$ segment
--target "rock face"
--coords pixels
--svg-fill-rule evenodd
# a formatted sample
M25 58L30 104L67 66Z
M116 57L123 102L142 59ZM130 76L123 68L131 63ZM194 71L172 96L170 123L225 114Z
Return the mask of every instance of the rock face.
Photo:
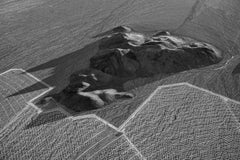
M99 52L95 56L91 58L90 62L90 67L101 71L108 74L119 77L144 77L151 76L157 74L165 74L176 73L181 71L188 70L195 68L198 68L215 64L221 61L222 57L219 51L213 46L202 42L198 42L192 39L188 38L182 38L175 36L170 35L170 33L166 31L158 33L151 37L148 37L142 34L134 32L119 32L103 38L100 43L99 48Z
M80 112L100 108L117 100L122 99L127 99L135 97L133 94L126 92L120 92L117 90L122 90L121 85L127 79L116 78L112 76L97 70L91 69L86 69L77 72L73 74L69 77L69 84L60 92L56 94L45 97L41 102L41 104L47 104L53 100L76 112Z
M90 64L89 68L76 72L69 77L69 85L59 93L51 97L74 111L82 111L99 108L116 100L116 99L129 98L133 97L132 93L123 92L123 84L130 80L141 77L150 77L158 74L159 75L167 76L174 73L215 64L221 61L222 57L219 51L214 46L185 37L181 38L176 36L171 35L168 31L161 31L150 37L136 32L130 28L125 26L120 26L95 36L96 37L104 37L99 40L98 51L96 55L90 59Z
M90 69L81 70L72 74L69 78L69 83L65 90L76 92L76 89L82 88L82 91L90 91L104 89L113 88L119 90L123 90L123 89L120 84L121 84L128 80L130 78L121 78L113 76L109 74L103 72L99 70L88 68ZM85 88L83 83L87 83L90 84L86 87Z
M86 88L91 85L87 83L83 82L83 87L75 87L74 89L78 90L77 91L65 89L59 93L45 97L42 101L41 104L47 104L53 100L54 100L68 108L76 112L79 112L91 110L101 108L104 106L113 102L120 99L127 99L132 98L135 96L131 93L125 92L119 92L115 89L106 89L89 91L85 91L85 87ZM86 84L88 85L84 85L84 83Z

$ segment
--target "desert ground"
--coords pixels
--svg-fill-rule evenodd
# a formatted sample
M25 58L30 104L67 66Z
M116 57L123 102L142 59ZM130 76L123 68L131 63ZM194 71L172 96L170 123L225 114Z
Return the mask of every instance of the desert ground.
M63 0L1 0L0 5L0 108L0 159L127 159L176 159L200 157L204 159L237 159L239 147L240 97L240 13L240 2L236 0L170 0L166 1L160 0L147 1L143 0L104 0L100 1L74 0L69 1ZM123 93L131 94L131 98L113 101L99 108L87 109L83 105L84 110L76 112L68 108L66 104L54 101L44 106L39 103L44 96L59 94L69 85L69 76L92 65L92 58L106 52L104 46L111 35L114 28L120 26L127 26L147 39L162 31L167 31L177 37L189 37L197 41L214 46L221 54L221 58L213 63L172 73L166 75L156 74L146 77L138 76L123 82L120 88L117 83L111 83L108 89L112 88L121 89ZM135 51L141 50L137 47L129 47ZM166 34L159 37L166 38Z

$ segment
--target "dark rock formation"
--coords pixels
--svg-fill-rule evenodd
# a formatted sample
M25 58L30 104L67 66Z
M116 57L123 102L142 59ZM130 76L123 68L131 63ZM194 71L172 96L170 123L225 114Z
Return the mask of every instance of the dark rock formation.
M208 44L202 42L198 42L189 38L182 38L175 36L170 35L170 33L166 31L160 32L151 37L147 37L142 34L133 32L129 33L116 33L110 36L103 38L100 43L99 48L99 52L95 56L91 58L90 62L90 67L101 71L108 74L119 77L144 77L151 76L157 74L168 74L180 72L186 70L208 66L220 62L222 58L219 51L214 47Z
M125 78L118 78L107 74L97 70L91 69L86 69L76 72L69 77L69 83L61 92L45 97L40 103L43 105L48 103L53 100L57 102L74 111L79 112L100 108L107 104L109 104L115 101L120 99L124 99L133 98L133 94L125 92L118 92L122 90L122 84L128 80Z
M149 37L141 33L134 32L131 28L125 26L121 26L100 34L95 37L105 36L99 41L97 54L90 59L90 65L87 69L76 72L70 76L68 86L59 93L51 97L74 111L81 111L99 108L116 100L124 97L132 99L133 95L129 93L123 92L123 86L125 82L141 77L151 77L155 75L160 75L157 77L163 77L186 70L208 66L220 62L222 58L220 52L214 47L212 45L196 41L190 38L173 36L167 31L163 31Z
M112 75L105 73L99 70L88 68L90 69L81 70L72 74L69 78L69 83L65 90L76 92L76 89L82 88L82 91L93 91L95 90L112 88L119 90L123 90L122 86L120 84L124 83L126 81L130 79L128 78L122 78L116 77ZM86 84L87 82L88 86L86 88Z
M41 102L42 105L47 104L52 101L52 100L57 102L74 111L79 112L91 110L100 108L117 100L122 99L127 99L132 98L135 96L131 93L125 92L119 92L115 89L106 89L90 91L85 91L85 88L88 88L89 84L87 83L86 83L87 85L84 84L85 82L83 82L83 86L73 88L77 90L78 91L72 90L70 90L66 88L62 91L59 93L45 97Z

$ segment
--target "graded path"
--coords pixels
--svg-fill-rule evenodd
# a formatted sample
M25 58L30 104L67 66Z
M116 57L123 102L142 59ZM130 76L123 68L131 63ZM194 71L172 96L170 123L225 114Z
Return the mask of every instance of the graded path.
M26 109L27 104L33 104L30 102L52 89L50 87L42 82L41 83L38 79L27 73L24 70L20 69L11 69L1 74L0 75L0 130L4 128L7 124L14 120L19 113ZM27 90L23 90L29 87L30 86L32 87Z
M12 132L3 134L0 137L1 144L0 159L24 160L31 159L77 159L81 160L90 159L127 159L143 159L134 146L132 146L123 133L118 131L106 122L93 115L89 115L78 117L68 117L60 120L39 125L32 123L35 117L28 118L28 121L21 125L22 119L27 119L28 115L33 115L35 108L29 107L27 112L24 112L16 122L12 124L9 128ZM56 111L50 114L51 117L43 117L46 118L50 118L59 116L63 113Z
M180 83L171 85L159 86L142 105L118 128L117 128L105 120L93 114L73 117L58 109L48 111L44 111L36 107L33 102L52 88L42 82L36 78L22 70L18 69L12 69L0 75L2 83L2 93L1 102L8 102L13 109L13 104L16 104L15 109L20 108L18 112L14 112L9 120L0 131L0 160L52 159L56 160L60 159L95 160L95 159L102 160L120 159L133 160L158 159L238 159L240 156L240 103L222 96L186 83ZM25 90L29 85L37 87ZM2 103L3 109L6 109L6 103ZM4 120L4 116L0 117Z
M192 159L196 158L205 159L238 159L240 156L239 149L240 151L240 135L239 114L240 107L239 103L228 99L227 98L199 88L186 83L163 86L158 88L149 98L120 128L126 135L129 139L147 159Z
M0 75L2 84L1 84L3 96L1 98L2 109L6 109L10 114L6 115L1 112L1 122L6 122L0 132L0 160L7 160L48 159L108 159L143 159L143 158L137 149L131 143L124 134L111 124L93 114L86 115L82 116L74 117L68 115L60 109L57 109L49 111L44 111L38 108L33 102L39 97L51 90L51 87L50 87L31 75L20 69L12 69ZM28 87L28 91L24 89ZM34 87L29 89L29 86ZM6 119L9 121L2 121ZM13 113L9 111L15 111Z

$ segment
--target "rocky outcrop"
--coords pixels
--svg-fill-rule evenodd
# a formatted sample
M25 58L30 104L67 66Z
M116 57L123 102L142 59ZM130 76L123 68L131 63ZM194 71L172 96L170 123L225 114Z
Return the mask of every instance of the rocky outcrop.
M80 112L100 108L117 100L133 98L135 96L131 93L120 91L124 89L122 89L122 84L127 81L127 79L115 77L94 69L87 69L76 72L69 77L69 83L61 92L51 95L46 96L40 103L42 105L46 105L52 101L55 101L76 112Z
M220 53L213 45L207 44L203 42L199 42L189 38L181 38L176 36L170 35L170 33L166 31L158 33L151 37L148 37L142 34L134 32L119 33L115 33L110 36L103 38L100 43L98 52L95 56L90 59L90 67L101 71L108 74L119 77L144 77L151 76L157 74L168 74L180 72L186 70L207 66L218 63L223 59Z
M114 76L103 72L99 70L88 68L90 69L87 69L81 70L72 74L69 78L69 83L65 90L76 92L76 89L83 88L80 90L85 91L91 91L96 90L113 88L121 91L123 89L121 85L123 83L131 79L127 78L123 78ZM85 84L88 83L88 85L87 87L83 87L87 85Z
M67 87L59 93L45 97L40 103L40 104L45 105L51 102L51 101L55 101L76 112L79 112L91 110L101 108L104 106L113 102L120 99L127 99L132 98L135 96L131 93L125 92L119 92L115 89L104 89L100 90L86 91L87 88L91 86L90 84L83 81L82 80L82 85L76 86L75 87L70 89Z
M98 51L96 55L90 59L90 64L89 68L73 73L69 78L69 84L59 93L51 97L74 111L81 111L99 108L118 99L126 98L130 98L134 97L131 93L123 92L123 87L125 82L141 77L151 77L155 75L159 77L163 77L183 71L215 64L221 61L222 57L219 51L213 46L203 42L199 42L190 38L174 36L167 31L161 31L152 36L147 36L141 33L137 33L130 28L125 26L121 26L95 36L103 38L98 41Z

